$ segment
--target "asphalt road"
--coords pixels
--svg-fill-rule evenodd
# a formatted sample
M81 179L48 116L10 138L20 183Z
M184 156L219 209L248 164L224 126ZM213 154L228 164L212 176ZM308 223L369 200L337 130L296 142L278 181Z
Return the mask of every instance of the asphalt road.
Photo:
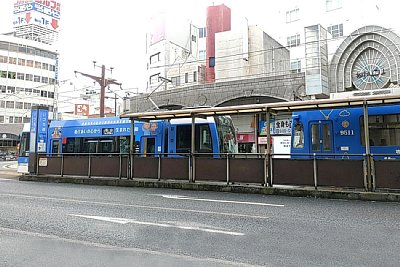
M17 166L17 161L0 161L0 177L13 178L17 179L18 177L18 173L16 172Z
M371 202L334 200L241 194L138 188L101 187L81 185L21 182L0 171L0 266L218 266L398 266L400 261L400 204Z

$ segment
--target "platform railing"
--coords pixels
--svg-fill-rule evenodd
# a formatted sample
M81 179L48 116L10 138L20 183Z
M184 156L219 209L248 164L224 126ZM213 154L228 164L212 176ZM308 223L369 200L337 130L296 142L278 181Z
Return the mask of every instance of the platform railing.
M50 174L64 176L79 176L91 178L104 177L110 177L132 179L144 178L162 180L173 179L187 181L191 183L202 182L223 182L229 185L237 183L246 184L257 184L267 187L283 185L288 186L311 186L317 190L321 187L356 188L371 191L384 188L393 189L400 189L400 165L394 157L399 155L382 154L376 155L354 154L343 154L347 157L335 154L291 154L239 153L232 154L226 153L187 153L143 154L137 153L133 154L107 153L100 154L80 153L74 153L54 154L49 153L45 154L38 154L36 165L36 174L41 175ZM375 159L377 155L382 159Z

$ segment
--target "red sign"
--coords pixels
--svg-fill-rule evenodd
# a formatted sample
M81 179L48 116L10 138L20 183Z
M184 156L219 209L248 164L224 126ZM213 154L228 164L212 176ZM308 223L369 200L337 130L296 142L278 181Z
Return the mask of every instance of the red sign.
M254 133L238 133L237 135L237 139L238 143L253 143L255 142L255 138Z
M88 116L89 114L89 105L87 104L75 104L75 115L77 115Z

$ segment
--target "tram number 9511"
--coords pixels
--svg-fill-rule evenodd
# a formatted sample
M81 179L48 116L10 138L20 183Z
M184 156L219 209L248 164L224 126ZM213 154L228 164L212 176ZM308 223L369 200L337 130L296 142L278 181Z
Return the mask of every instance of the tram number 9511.
M340 130L339 134L342 136L353 136L354 134L354 130Z

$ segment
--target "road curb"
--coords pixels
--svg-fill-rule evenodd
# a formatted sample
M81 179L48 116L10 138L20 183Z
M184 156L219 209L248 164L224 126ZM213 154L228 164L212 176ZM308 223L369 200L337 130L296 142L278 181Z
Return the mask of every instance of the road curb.
M24 175L19 177L19 181L29 181L53 183L63 183L108 186L135 187L176 189L200 191L208 191L257 194L270 195L277 195L295 197L308 197L332 199L358 200L367 201L394 202L400 202L400 193L376 192L367 192L320 188L316 190L313 188L288 188L266 187L258 185L221 184L207 184L202 182L190 183L186 181L172 180L163 180L139 179L129 180L125 179L103 178L66 177L55 176L29 175Z

